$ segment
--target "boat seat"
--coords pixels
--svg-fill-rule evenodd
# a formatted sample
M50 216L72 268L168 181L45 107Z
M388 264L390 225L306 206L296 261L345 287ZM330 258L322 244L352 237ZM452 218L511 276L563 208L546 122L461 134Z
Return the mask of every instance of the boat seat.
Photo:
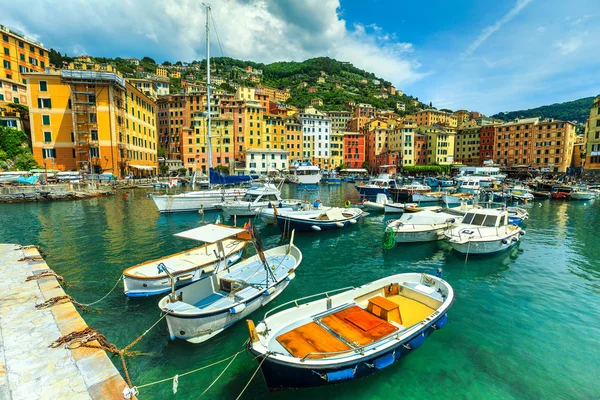
M234 297L236 301L242 301L250 298L256 295L257 294L261 291L257 288L252 286L248 286L236 292L235 293Z
M368 344L380 339L399 329L397 327L365 310L358 306L353 306L321 318L320 322L349 342L360 346Z
M176 301L178 302L169 303L167 307L166 307L168 311L172 312L183 313L193 313L202 311L199 308L195 306L181 301Z
M395 303L399 306L399 311L403 322L402 325L408 328L422 321L435 312L435 310L417 301L401 295L395 295L386 298L389 301Z
M200 310L204 311L212 309L217 309L225 307L234 304L233 299L229 298L227 293L221 292L216 292L202 299L198 302L193 305Z
M402 319L400 315L399 309L399 305L381 296L376 296L368 300L370 301L368 303L367 311L388 322L395 322L402 325Z
M315 322L310 322L276 337L276 339L292 356L302 358L308 354L315 352L319 353L334 352L339 352L352 349L351 348ZM309 358L324 358L328 355L320 354L314 354ZM333 353L331 356L337 355Z

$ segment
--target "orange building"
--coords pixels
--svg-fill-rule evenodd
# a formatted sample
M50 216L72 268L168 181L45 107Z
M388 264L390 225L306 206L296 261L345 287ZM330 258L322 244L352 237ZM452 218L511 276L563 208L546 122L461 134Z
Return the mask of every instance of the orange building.
M432 126L435 124L443 125L448 127L455 128L458 126L458 118L455 116L446 112L431 109L415 112L414 118L417 124L421 126Z
M286 149L289 154L290 160L302 159L303 135L302 126L298 120L294 117L287 117L285 122L286 140Z
M347 164L348 168L362 168L365 161L365 137L362 133L358 132L344 132L344 163Z
M0 30L2 51L1 55L2 61L0 68L0 78L4 78L22 83L27 83L26 78L22 75L29 72L42 72L50 67L49 60L49 53L47 49L43 47L43 44L9 29L8 27L0 24Z
M480 134L479 157L479 164L482 165L485 161L489 161L493 160L494 156L495 130L495 125L486 125L480 128Z

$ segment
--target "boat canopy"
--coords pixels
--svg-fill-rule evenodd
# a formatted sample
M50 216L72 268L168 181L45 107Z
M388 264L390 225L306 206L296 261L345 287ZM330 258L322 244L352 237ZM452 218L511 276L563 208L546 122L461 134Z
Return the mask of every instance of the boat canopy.
M213 224L209 224L198 228L194 228L174 235L176 236L208 243L213 243L221 241L230 237L232 237L244 232L244 229L217 225Z
M251 177L247 175L225 175L218 173L215 169L211 168L209 178L211 184L224 184L222 185L231 184L235 184L244 182L251 181Z

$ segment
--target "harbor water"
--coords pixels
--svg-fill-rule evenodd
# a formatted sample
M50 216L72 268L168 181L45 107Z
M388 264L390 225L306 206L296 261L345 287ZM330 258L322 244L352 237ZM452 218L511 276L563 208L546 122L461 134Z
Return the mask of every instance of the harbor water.
M600 397L600 233L600 201L586 202L543 200L525 205L531 216L524 226L527 233L515 249L489 257L460 257L444 242L398 246L391 250L381 250L385 221L397 217L372 214L355 226L343 231L296 235L295 242L305 256L291 284L281 296L251 317L257 322L267 310L292 299L337 288L360 285L393 274L415 271L434 274L439 267L457 295L445 328L433 333L424 345L395 364L367 378L322 388L269 393L259 372L243 395L247 399L397 399L401 398L498 399L588 399ZM145 189L138 189L108 197L66 202L0 204L0 243L38 244L47 254L47 264L68 281L66 292L82 303L93 302L108 293L127 267L196 246L195 242L173 236L178 232L198 226L202 218L198 213L159 215ZM136 387L220 361L241 349L248 336L245 323L238 323L208 342L197 345L170 340L164 319L134 348L144 353L128 360L129 372ZM159 298L125 298L121 285L92 312L84 315L85 321L122 349L158 320L160 312L157 306ZM217 377L228 363L222 364L179 378L178 394L174 395L171 381L140 389L140 399L196 399ZM212 399L236 399L258 366L248 353L241 353L204 397ZM321 199L324 204L342 206L346 200L359 201L353 183L339 186L321 186L319 191L301 191L295 186L284 185L283 197ZM266 248L280 244L279 230L255 221ZM205 214L206 221L214 221L219 214L213 212ZM118 357L112 361L121 369Z

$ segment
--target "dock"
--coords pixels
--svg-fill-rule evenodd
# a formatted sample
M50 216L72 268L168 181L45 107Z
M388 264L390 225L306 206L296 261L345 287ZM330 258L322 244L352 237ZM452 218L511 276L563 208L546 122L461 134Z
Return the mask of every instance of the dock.
M60 337L86 328L87 324L71 302L56 304L49 308L37 309L36 305L56 296L66 295L55 276L26 281L27 277L50 270L37 248L10 244L0 244L0 286L2 294L0 301L0 399L92 399L123 398L123 392L127 384L104 350L82 347L71 350L64 347L50 348L49 345Z

